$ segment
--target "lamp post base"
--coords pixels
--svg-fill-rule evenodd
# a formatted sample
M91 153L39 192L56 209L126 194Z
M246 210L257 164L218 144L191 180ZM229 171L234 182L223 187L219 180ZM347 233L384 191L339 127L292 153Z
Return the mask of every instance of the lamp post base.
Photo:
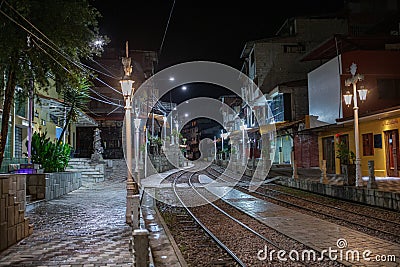
M133 213L137 210L137 207L134 207L135 201L134 202L135 195L138 195L138 188L137 183L136 183L132 181L128 181L127 184L127 188L126 207L126 223L130 225L132 225L132 217Z

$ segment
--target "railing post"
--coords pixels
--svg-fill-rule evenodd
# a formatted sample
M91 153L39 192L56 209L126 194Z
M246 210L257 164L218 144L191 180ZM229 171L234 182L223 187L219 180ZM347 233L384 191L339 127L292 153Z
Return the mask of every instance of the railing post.
M327 173L326 160L322 160L321 163L322 167L321 165L321 177L320 182L324 184L328 184Z
M140 195L138 194L136 194L132 196L132 219L131 217L132 225L132 229L138 229L140 224Z
M292 149L291 154L291 162L293 167L293 171L292 178L294 179L298 179L298 172L297 163L294 156L294 152Z
M368 162L368 166L369 178L367 186L368 189L375 189L377 188L377 184L375 179L374 170L374 162L373 160L369 160Z
M149 259L149 233L147 229L135 229L133 232L133 263L135 267L148 267L150 262Z

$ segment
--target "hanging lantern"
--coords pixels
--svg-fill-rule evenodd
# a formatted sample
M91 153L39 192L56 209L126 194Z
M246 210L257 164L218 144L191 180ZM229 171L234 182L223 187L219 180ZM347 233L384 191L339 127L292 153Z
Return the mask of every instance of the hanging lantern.
M120 81L121 86L123 95L125 97L130 97L132 93L132 90L133 80L128 79L124 79Z
M366 95L367 97L368 90L363 87L365 86L360 86L360 87L359 91L358 89L359 97L362 102L366 100Z
M352 101L352 97L353 95L349 92L351 91L347 91L346 94L343 95L344 99L345 102L347 106L351 106L350 105Z

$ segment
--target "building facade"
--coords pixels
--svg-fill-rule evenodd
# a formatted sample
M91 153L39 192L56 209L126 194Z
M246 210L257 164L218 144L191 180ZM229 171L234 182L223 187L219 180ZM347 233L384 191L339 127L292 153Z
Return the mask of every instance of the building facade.
M107 159L120 158L124 158L123 149L122 132L125 113L123 96L122 96L119 82L123 76L123 67L121 59L125 52L123 49L106 48L101 57L92 62L89 62L91 66L97 70L99 79L95 79L95 86L91 92L91 97L99 99L90 101L88 108L90 116L97 122L98 127L101 131L102 145L104 149L103 157ZM133 88L139 88L142 83L154 74L154 69L157 62L157 53L153 51L148 51L130 50L129 55L132 59L132 78L134 82ZM94 127L77 127L77 139L78 149L76 153L76 157L89 158L93 151L93 135ZM155 106L155 101L158 97L158 91L154 88L140 104L141 114L146 114L153 113L151 107ZM141 118L141 129L144 129L148 122L148 116ZM141 139L145 138L144 130L141 130ZM157 129L159 128L158 121L154 120ZM146 129L150 129L153 127L148 127Z
M345 87L345 80L352 76L348 70L352 63L357 63L357 73L363 75L363 80L357 83L358 90L362 86L368 90L366 101L358 101L359 111L359 141L362 175L368 176L368 161L373 160L375 164L375 176L392 176L399 177L399 167L400 159L398 151L399 146L400 82L400 50L355 50L342 53L309 73L310 115L318 116L319 120L328 124L320 127L311 127L311 131L318 134L319 161L326 160L327 169L328 173L341 174L341 163L337 154L340 141L346 143L351 151L355 151L354 132L353 103L348 106L344 103L344 95L353 88ZM325 98L317 97L324 94Z

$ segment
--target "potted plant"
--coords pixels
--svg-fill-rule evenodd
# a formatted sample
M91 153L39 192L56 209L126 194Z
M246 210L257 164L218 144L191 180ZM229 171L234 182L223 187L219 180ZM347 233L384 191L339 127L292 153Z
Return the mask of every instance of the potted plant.
M342 141L338 143L337 148L337 152L336 156L340 161L341 171L344 176L344 185L355 185L355 176L356 172L355 161L355 153L349 149L347 144Z

